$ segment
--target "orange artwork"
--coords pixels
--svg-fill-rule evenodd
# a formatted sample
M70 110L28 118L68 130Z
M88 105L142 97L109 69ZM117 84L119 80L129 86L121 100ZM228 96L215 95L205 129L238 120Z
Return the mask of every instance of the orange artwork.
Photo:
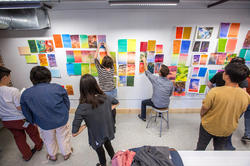
M183 27L176 27L176 39L182 39Z
M107 52L105 51L103 52L99 52L100 58L100 63L102 64L103 57L104 58L107 54Z
M173 40L173 54L179 54L180 52L181 40Z
M204 54L202 55L201 56L200 61L200 65L206 65L207 63L207 61L208 55Z
M128 64L127 67L127 76L134 76L135 74L135 64Z
M139 71L140 73L144 73L144 63L140 63L139 66Z
M163 53L163 45L162 44L160 45L156 45L156 53Z
M232 54L235 50L237 42L237 39L228 39L226 47L226 52L231 52Z
M70 95L74 95L73 86L71 85L66 85L66 90L69 96Z
M229 38L237 38L238 36L239 31L240 27L240 23L232 23L229 30L228 35Z
M127 57L127 63L130 64L135 64L135 52L128 52Z
M89 51L83 50L81 50L82 60L83 63L90 63L90 58Z
M48 66L48 62L47 59L46 54L38 54L40 63L40 66Z
M18 47L19 54L22 55L29 55L30 53L30 49L27 45L27 47Z
M183 39L190 39L192 27L184 27L183 35Z
M156 44L156 40L148 40L148 46L147 50L150 51L155 51Z
M62 39L61 35L59 34L54 34L53 36L56 49L57 48L63 48Z
M81 50L75 50L73 51L74 53L75 62L82 62L82 57Z
M72 48L80 48L80 44L79 35L71 35L70 38L71 38Z

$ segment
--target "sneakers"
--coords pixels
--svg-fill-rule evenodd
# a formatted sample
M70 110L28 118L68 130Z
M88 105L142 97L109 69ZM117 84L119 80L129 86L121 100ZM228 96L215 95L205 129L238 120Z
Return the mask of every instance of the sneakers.
M146 118L142 118L140 113L139 115L138 113L138 118L145 122L146 120Z
M248 142L250 142L250 138L246 136L243 136L241 139L241 141Z

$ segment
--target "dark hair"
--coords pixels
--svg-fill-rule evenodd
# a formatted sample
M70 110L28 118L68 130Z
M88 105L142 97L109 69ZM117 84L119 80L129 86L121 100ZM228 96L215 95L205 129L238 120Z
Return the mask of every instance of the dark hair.
M9 76L11 71L11 70L8 69L8 68L1 66L0 67L0 80L5 76Z
M80 80L80 104L87 103L92 105L92 108L95 108L99 106L99 105L104 103L104 100L106 97L104 93L100 88L97 83L96 79L91 75L90 74L86 74L82 76Z
M225 74L229 75L229 77L231 81L232 82L236 83L240 83L241 82L247 78L249 74L249 70L247 66L245 64L239 63L229 63L225 68Z
M245 64L245 59L240 57L236 57L232 59L231 59L230 63L238 63Z
M104 56L103 60L102 61L102 65L106 68L111 68L109 69L113 68L114 65L113 60L112 58L108 56Z
M160 73L162 77L166 77L169 73L169 69L166 65L162 64L161 66Z
M51 80L51 72L46 67L40 66L36 66L32 68L30 74L30 79L34 86L35 85L41 83L49 83Z

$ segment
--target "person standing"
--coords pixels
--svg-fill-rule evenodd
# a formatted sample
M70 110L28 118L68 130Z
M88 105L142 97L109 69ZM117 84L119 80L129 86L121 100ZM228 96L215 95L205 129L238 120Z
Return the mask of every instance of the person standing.
M66 91L60 84L50 83L51 79L51 74L49 70L45 67L41 66L37 66L33 67L30 73L30 79L33 84L31 88L26 89L23 93L21 97L21 107L24 115L27 121L33 124L37 124L40 128L40 131L47 149L48 153L47 157L49 160L56 161L57 159L57 153L59 148L63 155L65 160L69 159L73 149L72 149L70 141L71 136L70 131L69 122L69 114L70 104L68 96Z
M169 106L170 100L170 96L172 95L173 89L173 83L167 77L167 76L169 73L169 69L166 65L162 64L160 69L159 74L160 76L153 75L148 69L145 57L143 60L144 64L145 73L147 77L152 84L153 88L153 93L152 98L148 99L142 101L141 106L141 114L138 115L138 116L141 120L146 121L146 106L151 106L157 108L166 108Z
M244 136L240 139L245 142L250 142L250 105L248 105L248 107L245 113L244 114L244 121L245 129ZM250 96L250 86L248 86L247 91L247 92ZM250 79L249 75L247 79L248 81L248 85L250 85Z
M211 89L206 96L203 102L200 115L201 115L201 122L200 126L199 137L197 145L196 150L205 150L211 139L213 139L214 145L214 150L226 150L226 144L229 136L234 132L237 127L240 116L245 112L247 107L250 103L250 96L241 88L239 88L239 83L243 81L249 74L249 70L247 66L243 64L239 63L230 63L225 67L225 71L223 73L223 79L225 82L225 86L217 87Z
M8 86L10 82L11 78L10 74L11 72L12 71L4 67L0 66L0 118L2 119L3 125L6 128L13 134L16 144L19 150L22 154L24 160L29 161L32 157L35 152L41 150L43 146L43 142L39 134L38 128L32 124L31 124L26 121L21 109L20 104L20 97L21 95L18 89L11 87ZM36 145L35 146L32 150L26 141L26 132L34 143Z
M98 85L96 80L93 76L89 74L85 74L85 75L81 77L80 84L80 103L76 110L74 119L72 125L72 133L73 137L79 135L87 126L88 132L88 137L90 146L96 151L99 159L97 166L106 166L106 161L105 152L103 146L104 145L111 159L113 158L115 152L110 141L114 139L114 133L115 129L111 109L115 109L119 103L116 99L107 95L102 91ZM85 123L84 125L80 125L84 119Z

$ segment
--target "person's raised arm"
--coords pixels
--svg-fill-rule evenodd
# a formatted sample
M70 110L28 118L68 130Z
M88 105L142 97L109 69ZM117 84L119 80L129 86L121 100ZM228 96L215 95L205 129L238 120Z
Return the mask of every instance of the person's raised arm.
M109 50L109 48L108 48L106 43L104 41L103 45L105 48L108 56L111 57Z
M94 59L97 59L101 45L103 44L101 43L99 43L97 47L97 49L95 53Z

